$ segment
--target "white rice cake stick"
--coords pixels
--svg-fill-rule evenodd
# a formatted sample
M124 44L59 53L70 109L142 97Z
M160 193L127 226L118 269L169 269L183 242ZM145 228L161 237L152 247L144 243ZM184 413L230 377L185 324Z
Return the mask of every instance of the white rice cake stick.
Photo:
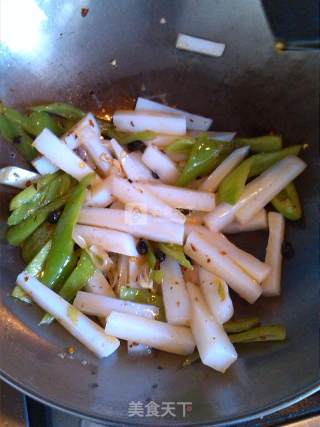
M174 325L190 325L191 311L189 297L185 284L180 266L174 259L167 257L165 261L161 263L161 270L163 273L162 292L167 322Z
M285 228L285 221L283 216L279 213L273 212L269 212L268 215L269 231L269 235L267 247L266 254L265 262L271 267L271 271L262 284L263 294L265 296L271 297L280 295L281 291L281 281L282 259L282 246L284 238Z
M113 116L113 122L117 130L128 132L138 132L147 130L159 133L173 135L186 135L186 121L185 117L161 112L145 111L119 110Z
M204 268L224 279L234 291L247 301L252 304L258 299L262 292L261 286L241 269L234 261L225 254L221 254L219 250L212 245L204 238L202 234L193 231L188 237L184 247L184 252Z
M136 247L136 241L130 234L114 230L88 226L82 225L75 225L73 232L73 239L80 247L85 248L94 245L102 246L101 247L108 252L112 252L121 254L129 256L139 256Z
M177 38L176 44L176 48L187 51L194 52L210 56L216 57L220 57L223 53L226 45L222 43L219 43L204 39L187 35L180 33Z
M221 325L210 312L207 305L204 300L199 287L190 282L186 284L190 297L192 309L191 328L193 336L197 346L202 363L218 371L223 373L227 370L229 366L237 360L237 354L235 349L229 338Z
M71 334L90 350L96 354L99 358L107 357L117 350L120 344L119 340L106 334L101 327L83 314L56 293L36 279L24 271L17 277L17 282L20 287L31 296L33 301L41 307L46 312L48 312Z
M108 317L105 331L108 335L112 334L123 340L138 342L160 350L176 354L185 355L191 354L195 347L194 339L189 328L182 326L169 325L168 323L149 319L129 314L113 312Z
M199 276L201 289L205 300L209 307L212 313L220 324L224 323L231 319L234 313L233 303L229 294L229 289L227 283L222 279L216 275L203 268L199 268Z
M109 228L128 233L136 237L140 237L155 241L173 243L181 245L183 243L184 229L183 224L178 224L162 217L157 217L132 210L128 210L95 208L83 208L78 219L78 223L82 224Z
M136 104L135 110L144 110L153 111L166 112L181 115L185 117L187 121L187 129L192 129L204 131L208 130L212 124L213 120L209 118L197 115L181 110L167 106L163 104L153 101L144 98L138 97Z

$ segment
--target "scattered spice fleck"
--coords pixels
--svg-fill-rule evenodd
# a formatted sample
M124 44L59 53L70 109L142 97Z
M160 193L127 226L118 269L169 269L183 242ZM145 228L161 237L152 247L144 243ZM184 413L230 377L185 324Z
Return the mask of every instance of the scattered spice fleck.
M221 251L220 254L224 256L225 254L226 256L226 252L225 251Z
M94 123L90 118L89 123L91 127L94 127Z
M77 349L73 346L69 346L67 349L67 353L70 354L75 354L76 350Z
M131 179L128 179L129 184L130 183L134 183L133 182Z
M206 262L209 263L211 262L211 259L209 258L208 257Z
M100 386L96 383L92 383L91 385L90 383L90 387L93 389L98 387Z
M110 162L110 158L109 157L106 153L102 153L100 156L100 159L105 162Z
M89 8L81 8L81 15L82 17L86 17L89 12Z
M117 60L115 59L113 59L110 63L112 67L117 68L118 64L117 66Z
M278 41L275 45L275 47L274 45L276 51L278 52L282 52L282 51L286 50L286 46L284 42L280 41Z
M137 140L132 142L127 145L127 148L129 152L135 151L139 151L143 152L145 150L146 146L143 141L141 141Z
M133 121L130 121L130 124L133 128L134 126L134 125Z
M60 353L57 353L57 356L62 359L64 359L66 357L66 353L62 352L58 352Z
M180 301L177 301L176 304L178 308L180 305Z

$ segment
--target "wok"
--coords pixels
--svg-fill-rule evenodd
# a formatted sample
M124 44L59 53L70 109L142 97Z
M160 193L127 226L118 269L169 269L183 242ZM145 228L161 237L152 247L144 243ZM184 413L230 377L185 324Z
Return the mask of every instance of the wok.
M287 225L287 239L294 246L295 256L285 261L282 297L272 299L260 299L253 307L236 299L236 312L240 315L260 315L265 323L284 323L288 330L288 340L284 343L239 346L239 359L224 376L200 364L181 369L181 358L161 352L142 359L128 358L125 347L108 359L99 361L56 324L46 328L37 326L42 312L35 307L24 305L9 297L16 275L23 267L18 250L7 245L4 238L8 201L14 192L7 188L1 188L1 311L0 328L1 370L3 379L24 392L48 404L79 415L113 423L161 425L228 425L285 407L319 389L318 270L318 226L317 193L319 172L318 141L318 54L314 52L277 52L260 3L256 1L174 0L150 1L146 0L70 1L23 0L13 16L6 16L6 24L12 28L5 45L1 45L0 97L10 105L19 106L57 100L71 101L87 110L111 113L118 107L132 107L138 95L154 98L193 112L214 118L214 128L218 130L237 130L243 135L255 136L272 130L282 134L287 144L308 143L309 147L304 156L309 166L298 182L305 213L305 220ZM128 418L128 401L155 401L192 402L192 411L184 418L180 415L174 418ZM227 47L223 58L211 58L175 50L175 39L178 31L226 43ZM237 239L243 247L263 258L267 235L261 232ZM23 161L4 142L1 146L1 167L11 164L24 165ZM76 345L77 351L75 359L59 357L68 345ZM32 26L31 36L24 32ZM159 22L163 16L166 20L165 25ZM115 58L116 66L110 64Z

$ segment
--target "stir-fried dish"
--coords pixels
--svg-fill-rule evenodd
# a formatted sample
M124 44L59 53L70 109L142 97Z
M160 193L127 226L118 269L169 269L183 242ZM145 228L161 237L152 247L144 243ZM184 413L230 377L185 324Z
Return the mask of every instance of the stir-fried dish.
M259 298L279 296L281 291L282 251L286 220L295 221L301 218L302 210L294 180L307 166L298 156L305 146L296 145L283 148L282 136L273 134L252 138L240 138L233 132L211 131L212 120L138 97L135 110L119 110L114 113L112 121L104 120L64 102L30 107L24 114L0 103L0 134L3 139L13 144L22 156L32 164L32 171L10 166L0 170L0 183L21 189L10 201L7 236L10 245L19 246L27 267L18 276L11 296L25 303L35 303L44 310L41 327L57 321L85 346L99 357L107 357L117 350L121 340L127 341L128 350L152 348L184 356L183 367L199 359L206 365L223 373L237 358L236 344L240 343L279 341L286 339L285 327L279 324L262 326L259 318L237 318L232 301L235 293L251 305ZM236 246L229 238L232 233L249 233L256 230L268 230L268 238L264 262Z

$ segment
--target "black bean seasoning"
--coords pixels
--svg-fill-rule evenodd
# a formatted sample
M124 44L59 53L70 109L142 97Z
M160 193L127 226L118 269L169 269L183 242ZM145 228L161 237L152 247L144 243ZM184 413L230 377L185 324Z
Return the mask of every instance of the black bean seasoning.
M148 251L148 246L146 241L142 239L140 239L137 244L136 247L137 250L140 255L145 255Z
M157 259L160 263L163 262L166 258L166 256L164 252L163 252L159 249L155 249L154 253Z
M156 179L160 179L159 175L155 172L153 170L151 173L153 178Z
M139 151L143 152L144 151L146 147L143 141L137 140L138 141L134 141L128 144L127 145L128 151L130 152Z
M47 219L49 223L54 224L56 224L58 221L60 217L62 212L60 211L62 210L55 210L49 214Z

